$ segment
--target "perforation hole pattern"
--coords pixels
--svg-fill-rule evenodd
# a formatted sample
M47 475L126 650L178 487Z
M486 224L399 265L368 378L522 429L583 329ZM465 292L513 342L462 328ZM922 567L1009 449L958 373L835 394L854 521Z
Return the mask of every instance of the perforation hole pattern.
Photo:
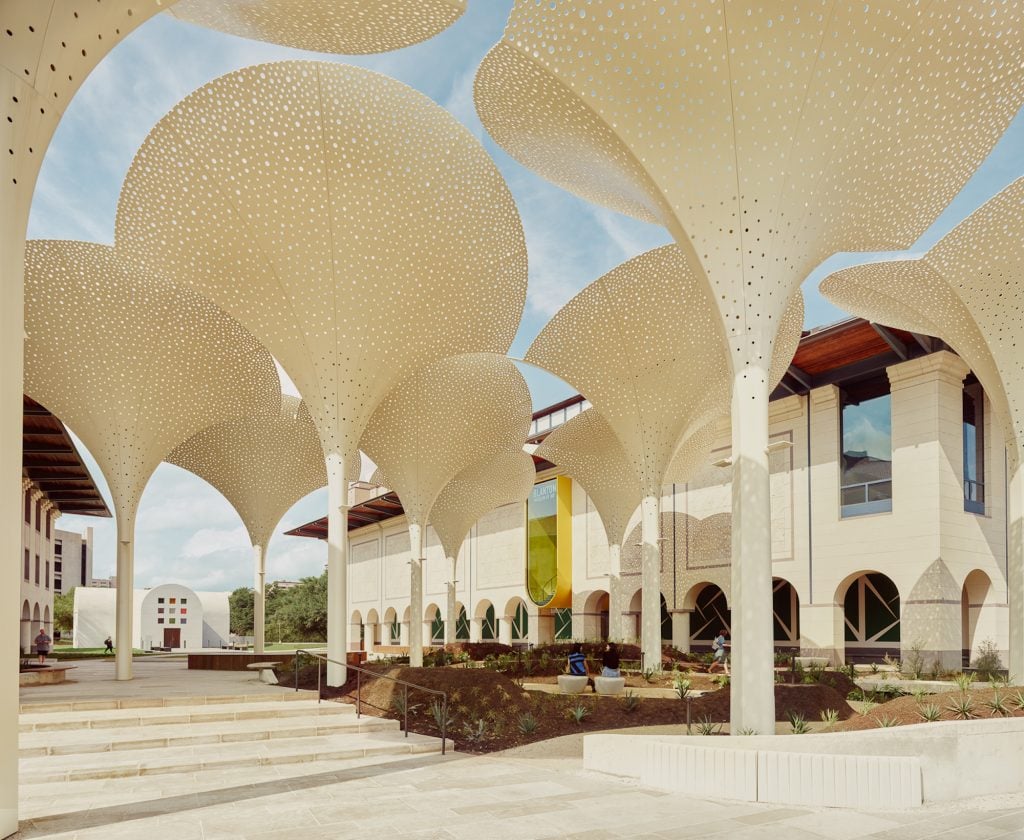
M280 385L273 359L248 331L195 291L176 287L157 275L145 275L106 246L66 241L28 241L26 250L25 299L25 391L62 419L81 438L103 471L119 516L132 516L151 473L174 447L203 428L234 415L271 412L280 401Z
M364 69L320 62L284 62L247 68L220 78L187 97L155 127L134 160L121 192L116 227L117 245L148 266L193 285L257 334L286 370L307 403L326 452L355 453L366 423L384 396L404 376L440 357L463 352L506 352L515 333L525 301L527 277L526 248L518 213L505 183L478 141L446 111L405 85Z
M896 250L910 246L953 198L999 138L1024 101L1022 4L996 0L968 3L762 2L755 0L516 0L501 42L492 49L479 69L474 90L478 112L490 135L517 160L582 197L644 219L657 219L701 264L735 364L765 366L779 322L793 292L815 266L836 250Z
M432 506L446 484L463 470L503 451L514 452L522 449L532 416L532 402L525 381L513 362L504 356L478 353L445 358L408 375L388 394L374 413L361 442L361 448L386 476L388 485L398 494L410 523L426 525Z
M293 504L327 483L325 463L317 432L307 410L295 396L283 395L279 412L230 419L209 426L174 449L166 460L195 474L213 486L230 502L244 523L253 544L266 547L276 525ZM354 480L359 478L359 457L346 463L346 475Z

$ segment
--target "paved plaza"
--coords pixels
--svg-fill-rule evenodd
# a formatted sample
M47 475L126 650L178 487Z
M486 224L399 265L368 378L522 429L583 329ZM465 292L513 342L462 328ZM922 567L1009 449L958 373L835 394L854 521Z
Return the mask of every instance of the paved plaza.
M833 809L800 809L687 798L648 790L582 769L582 736L572 736L488 756L414 754L382 762L375 757L116 778L20 785L21 837L189 839L294 838L400 837L405 838L679 837L784 838L966 838L1024 837L1024 794L890 813L856 812ZM118 696L127 704L154 698L205 697L212 705L218 696L275 696L281 689L261 685L249 673L188 671L182 659L137 660L133 682L116 684L112 679L112 662L82 662L75 672L77 683L22 690L23 715L53 703L90 702Z

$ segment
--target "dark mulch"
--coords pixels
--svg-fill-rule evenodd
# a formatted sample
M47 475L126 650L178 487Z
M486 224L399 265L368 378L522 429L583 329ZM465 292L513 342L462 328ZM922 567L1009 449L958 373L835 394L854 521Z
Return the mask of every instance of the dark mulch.
M863 715L858 715L835 727L836 732L877 728L884 722L899 726L926 723L922 714L925 707L929 705L937 706L941 712L940 721L963 719L950 707L963 696L959 689L938 694L926 694L919 699L912 696L903 696L875 706ZM1024 712L1019 706L1017 697L1024 694L1024 688L1014 686L1010 688L970 690L969 695L971 702L970 717L982 719L1007 716L1022 717ZM1005 715L991 708L997 695L1005 704L1009 713ZM1019 699L1024 701L1024 696Z
M685 725L687 718L687 703L678 699L644 698L631 708L626 698L600 698L591 694L568 696L525 691L510 678L493 670L461 667L427 668L372 666L381 673L425 687L447 692L452 723L447 732L464 752L485 753L575 733L667 724ZM843 721L855 714L842 696L829 686L819 685L779 685L775 687L777 719L786 721L792 712L816 722L825 709L835 709ZM394 704L404 690L389 681L362 676L361 705L364 713L396 719L403 717ZM728 722L730 691L728 687L691 700L690 713L693 724L705 719L714 722ZM409 689L409 725L411 731L435 736L441 733L431 706L432 695ZM324 693L341 702L355 702L356 682L354 677L344 686ZM312 667L300 671L300 686L316 688L316 671ZM578 723L570 713L577 706L587 709L585 717ZM279 670L279 678L286 686L293 685L294 675ZM536 721L536 730L524 731L531 718Z

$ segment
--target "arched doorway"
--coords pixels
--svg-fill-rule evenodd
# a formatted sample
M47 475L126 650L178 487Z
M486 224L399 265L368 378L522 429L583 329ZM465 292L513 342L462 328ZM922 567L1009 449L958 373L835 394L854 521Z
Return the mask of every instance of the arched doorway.
M373 649L380 645L381 641L380 621L379 614L375 608L368 611L366 619L367 632L366 633L366 641L369 649Z
M607 640L609 631L609 619L610 597L608 592L603 590L595 590L589 594L584 603L583 610L583 634L585 639L594 639Z
M692 647L710 647L712 641L722 628L731 631L731 612L723 590L714 583L697 584L699 588L693 596L693 611L691 617L690 639Z
M362 616L359 610L354 610L351 615L349 634L349 649L354 650L363 650L365 642L365 631Z
M507 604L505 610L505 615L510 617L511 621L511 637L512 641L527 641L529 633L529 616L525 602L520 598L511 598Z
M991 580L985 572L976 569L966 576L962 589L961 611L962 615L962 659L964 665L968 665L975 658L979 643L988 640L996 641L1002 637L997 623L998 618L994 603Z
M470 628L467 613L464 605L460 603L456 603L456 610L455 639L460 642L470 640Z
M848 579L848 584L837 593L837 601L843 602L844 628L844 639L848 653L860 651L864 653L879 655L890 651L899 656L900 638L900 596L895 583L886 575L876 572L865 572Z
M30 653L32 644L33 634L31 620L31 609L28 601L26 599L22 605L20 629L20 638L21 648L24 653Z
M781 578L773 578L773 634L774 642L777 647L799 647L800 642L799 621L799 599L796 589L787 581Z
M496 613L493 605L489 600L484 600L479 602L475 611L475 619L480 621L480 641L495 641L498 637L498 631Z
M392 607L385 609L384 620L387 631L388 644L392 646L397 646L401 644L401 625L399 621L396 609Z
M424 614L425 621L429 623L429 639L431 645L444 645L445 627L444 617L439 608L436 604L431 603L426 608Z

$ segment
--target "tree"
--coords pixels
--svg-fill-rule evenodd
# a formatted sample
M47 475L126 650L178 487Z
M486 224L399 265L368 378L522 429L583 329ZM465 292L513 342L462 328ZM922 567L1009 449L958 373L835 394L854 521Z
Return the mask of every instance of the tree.
M53 627L55 631L59 631L62 635L71 634L73 630L74 588L68 591L69 592L54 596L53 613Z
M326 572L320 576L303 578L299 585L286 589L270 587L267 594L267 613L266 626L273 629L278 636L293 641L325 641L327 629L327 581Z
M230 619L230 630L234 635L245 636L252 635L254 623L254 590L247 587L239 587L232 592L229 597Z

